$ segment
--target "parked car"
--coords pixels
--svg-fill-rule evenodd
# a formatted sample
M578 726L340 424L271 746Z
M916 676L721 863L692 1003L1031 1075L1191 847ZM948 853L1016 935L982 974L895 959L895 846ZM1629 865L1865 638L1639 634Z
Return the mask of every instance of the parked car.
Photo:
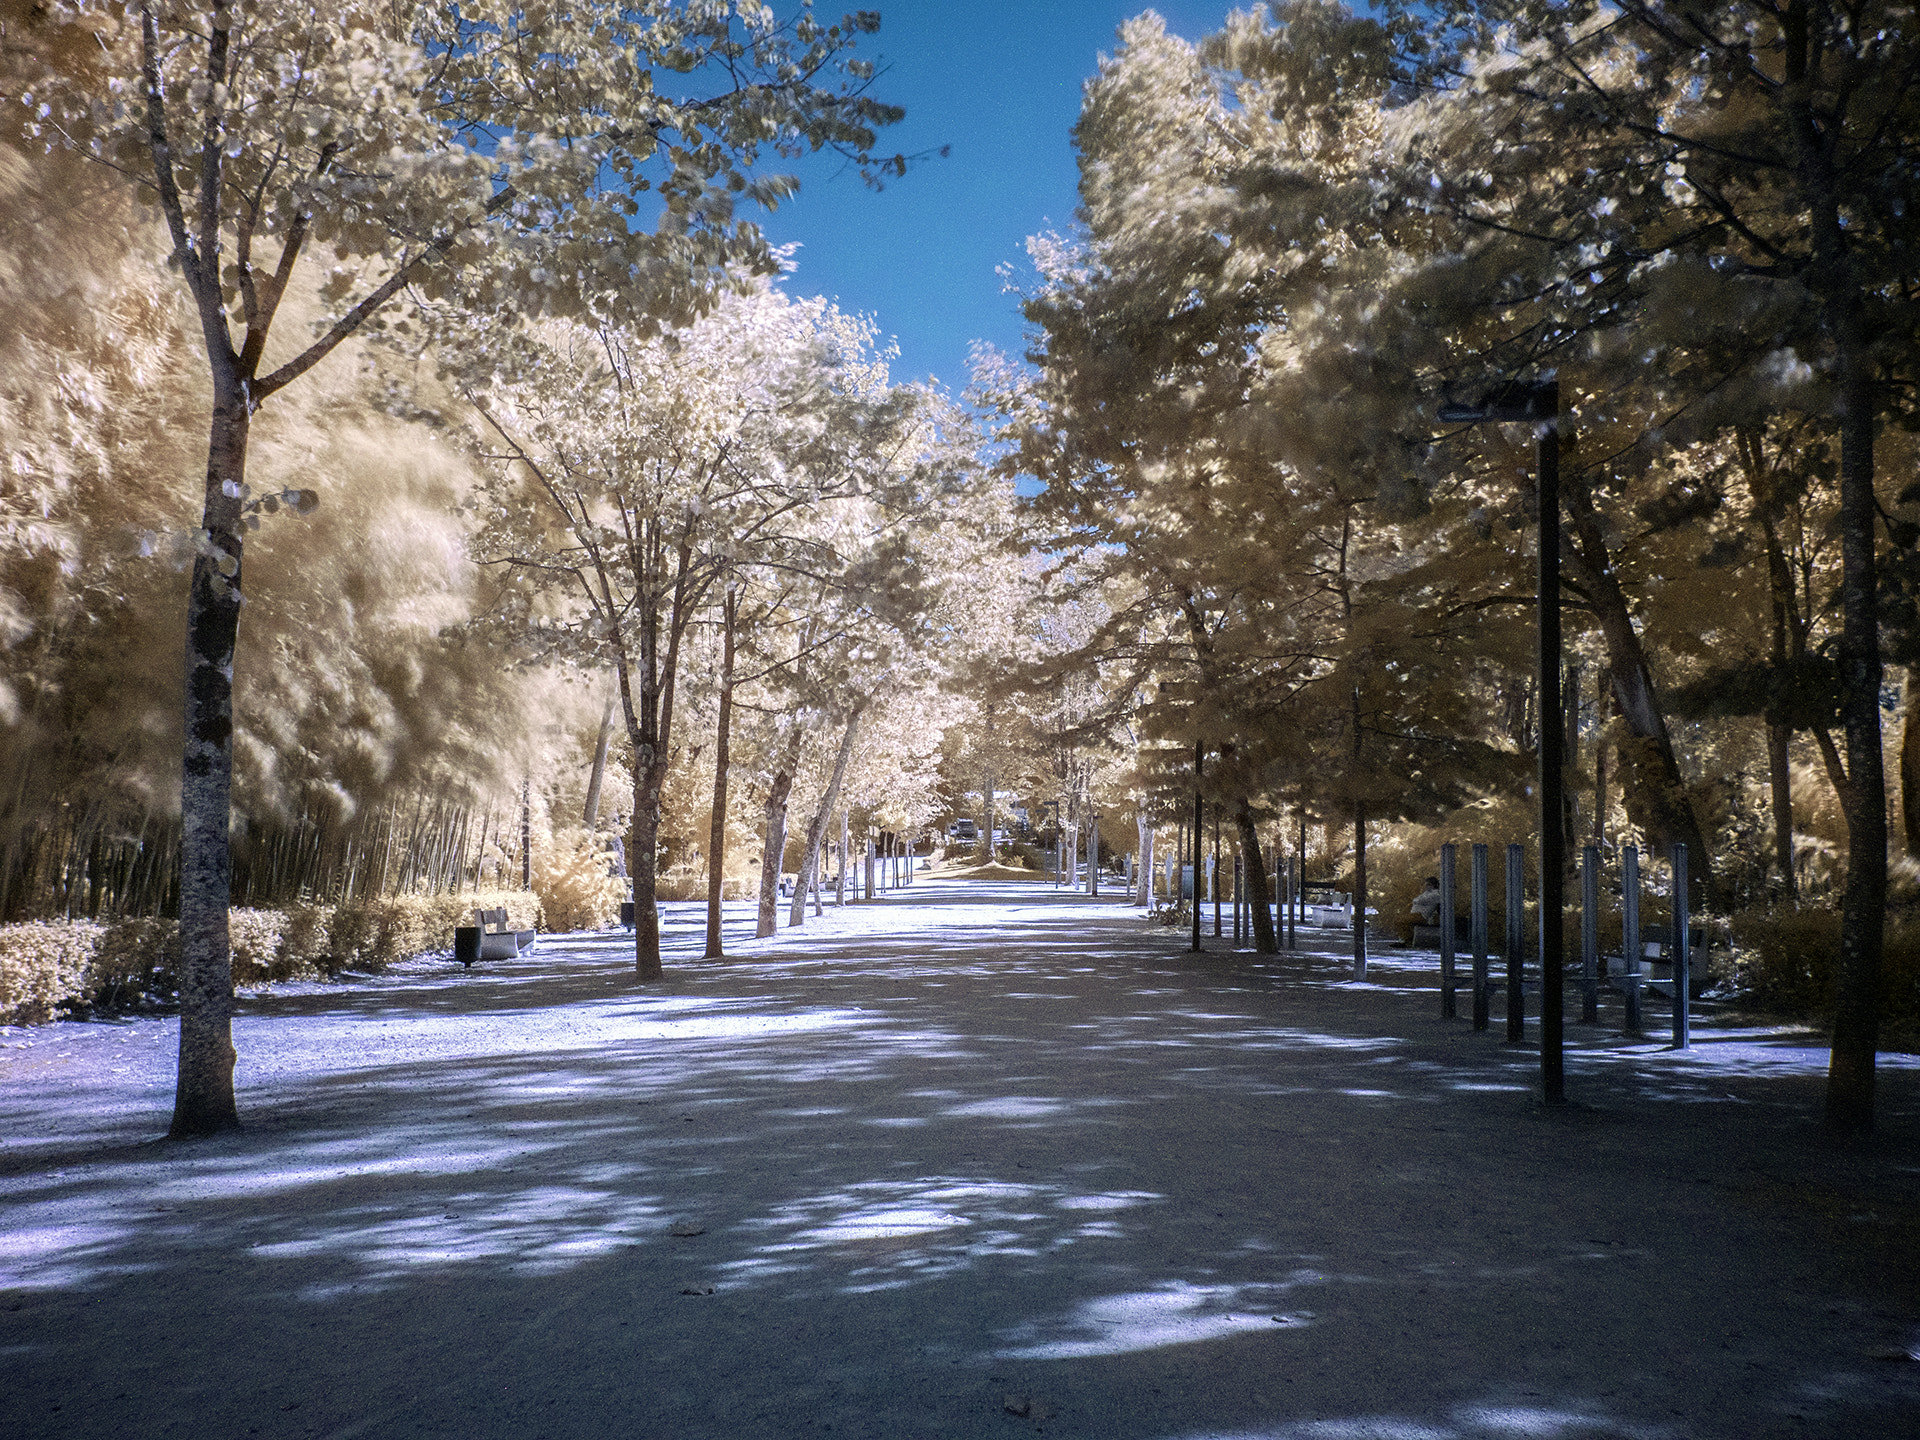
M969 818L960 818L951 823L948 830L949 838L955 841L972 844L978 840L978 827L975 821Z

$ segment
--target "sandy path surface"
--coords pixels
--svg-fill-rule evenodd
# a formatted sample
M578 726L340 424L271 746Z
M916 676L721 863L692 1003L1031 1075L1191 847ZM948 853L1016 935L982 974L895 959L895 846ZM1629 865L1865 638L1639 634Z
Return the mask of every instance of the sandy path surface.
M1537 1055L1440 1017L1432 958L1385 958L1368 986L1342 984L1334 958L1186 952L1184 935L1040 886L926 883L703 965L691 907L672 907L668 981L636 986L625 936L553 938L532 955L465 973L444 961L246 1000L237 1024L244 1131L209 1142L164 1143L175 1026L161 1018L0 1033L0 1435L26 1437L976 1437L1037 1433L1117 1439L1920 1436L1920 1363L1892 1358L1920 1348L1920 1071L1889 1058L1875 1142L1835 1148L1815 1128L1825 1055L1799 1038L1700 1022L1689 1054L1571 1024L1567 1108L1534 1104Z

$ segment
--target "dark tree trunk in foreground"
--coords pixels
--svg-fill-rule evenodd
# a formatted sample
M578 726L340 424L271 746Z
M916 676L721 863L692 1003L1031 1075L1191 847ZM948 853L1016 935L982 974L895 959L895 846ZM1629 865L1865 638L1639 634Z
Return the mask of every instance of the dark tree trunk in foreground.
M1251 906L1252 926L1256 952L1263 954L1277 954L1279 949L1274 929L1266 868L1253 817L1247 802L1243 799L1236 807L1234 819L1241 839L1248 902Z
M723 653L718 705L713 809L710 833L707 920L705 958L723 958L722 916L728 783L730 762L730 732L733 679L736 645L738 596L736 589L728 588L723 601Z
M1887 811L1879 700L1883 672L1879 648L1875 538L1877 509L1873 487L1874 418L1865 338L1855 333L1842 348L1844 359L1841 474L1842 624L1840 655L1847 783L1842 795L1849 845L1826 1109L1828 1127L1844 1135L1873 1128L1880 983L1887 890ZM1858 330L1860 317L1849 312L1848 330Z
M231 1033L233 994L228 915L231 883L229 827L233 749L233 669L241 602L242 500L250 416L245 386L231 366L215 366L220 376L212 419L202 524L214 553L195 557L188 608L180 891L181 974L178 1073L170 1136L179 1137L217 1133L239 1125L233 1081L236 1056Z
M1920 856L1920 665L1910 665L1906 670L1903 731L1900 756L1902 820L1908 855Z

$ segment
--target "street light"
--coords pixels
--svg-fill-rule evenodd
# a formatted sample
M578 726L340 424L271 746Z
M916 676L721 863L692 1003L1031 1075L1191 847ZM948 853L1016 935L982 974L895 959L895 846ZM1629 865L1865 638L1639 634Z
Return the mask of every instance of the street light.
M1563 895L1565 859L1564 806L1564 735L1561 724L1560 663L1561 655L1558 450L1559 394L1557 380L1508 382L1487 393L1476 406L1446 402L1437 411L1442 423L1465 425L1489 422L1532 422L1535 428L1538 507L1538 667L1539 707L1538 786L1541 819L1540 946L1542 969L1541 1045L1544 1100L1551 1105L1565 1102L1562 950L1564 942Z

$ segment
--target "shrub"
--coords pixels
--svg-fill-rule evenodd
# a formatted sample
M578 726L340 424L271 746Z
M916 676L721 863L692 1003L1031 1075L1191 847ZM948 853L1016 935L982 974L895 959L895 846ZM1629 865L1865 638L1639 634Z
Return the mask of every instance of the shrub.
M59 1008L78 1002L85 992L98 942L106 927L88 921L52 921L0 926L0 1023L35 1024L51 1020Z
M241 987L294 979L331 978L348 969L376 970L412 956L450 948L456 926L473 924L476 908L505 908L513 928L538 929L541 913L538 897L523 891L483 891L459 895L403 896L338 906L311 906L282 911L235 908L229 918L235 985ZM101 922L58 920L0 926L0 1024L38 1024L52 1020L61 1010L167 1000L175 993L180 950L176 920L143 917Z
M557 832L549 843L536 849L532 880L547 929L558 931L600 929L617 922L620 903L628 897L627 881L610 873L609 855L604 838L579 829ZM697 898L705 896L706 879L703 868L697 878L698 896L667 895L662 884L662 898Z
M1834 911L1808 908L1743 911L1732 918L1736 983L1751 1003L1765 1010L1794 1015L1825 1014L1831 1010L1833 981L1839 952L1841 917ZM1920 1021L1920 920L1905 915L1888 919L1881 971L1882 1017L1889 1022L1907 1026Z

